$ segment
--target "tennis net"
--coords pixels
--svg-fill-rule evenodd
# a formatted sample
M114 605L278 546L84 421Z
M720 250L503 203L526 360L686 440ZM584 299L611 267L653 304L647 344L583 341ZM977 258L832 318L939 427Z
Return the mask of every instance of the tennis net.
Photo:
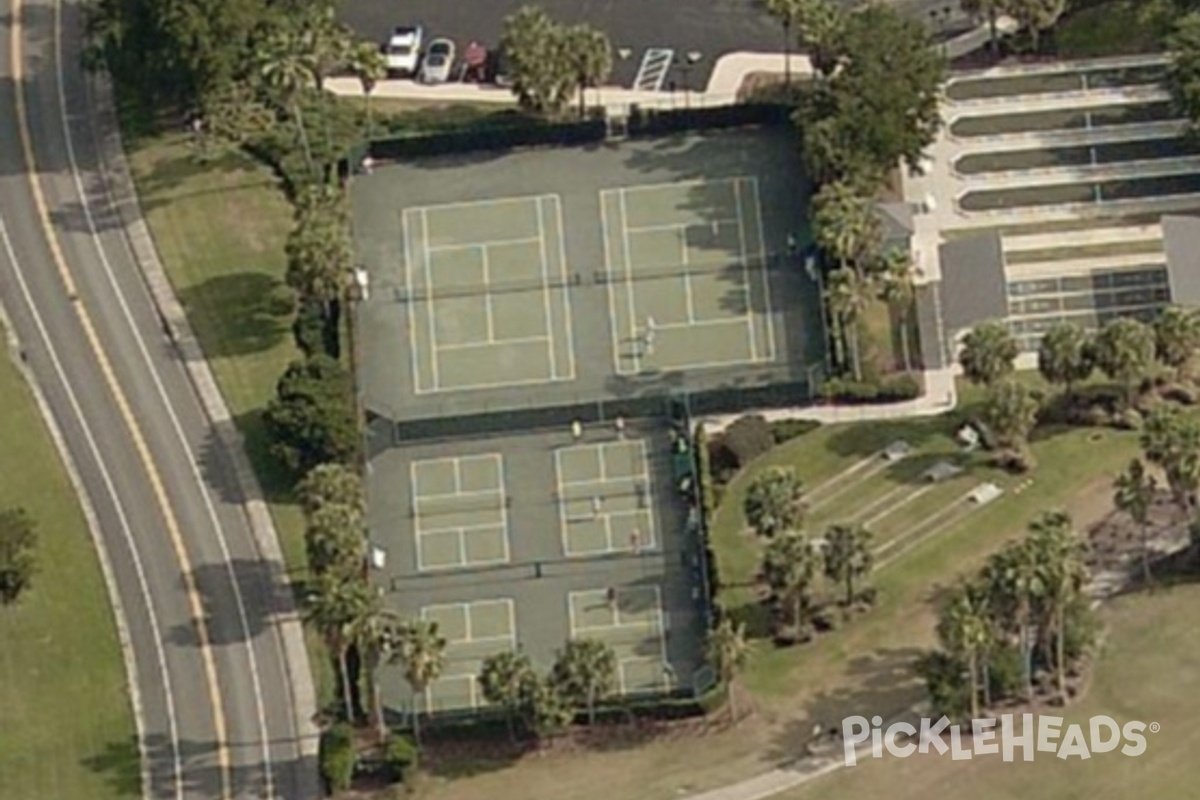
M619 498L634 497L643 503L649 496L649 487L644 481L640 480L625 486L614 486L610 485L589 489L583 486L568 486L556 493L557 500L562 503L573 502L592 502L596 497L602 502Z
M457 297L465 297L536 291L540 291L550 288L566 288L582 284L582 277L578 272L564 277L559 275L534 278L489 281L485 284L465 284L440 287L396 287L394 291L395 299L400 302L433 300Z
M498 494L476 496L464 495L445 497L417 497L413 511L414 516L436 516L474 512L492 512L499 513L510 505L509 499Z

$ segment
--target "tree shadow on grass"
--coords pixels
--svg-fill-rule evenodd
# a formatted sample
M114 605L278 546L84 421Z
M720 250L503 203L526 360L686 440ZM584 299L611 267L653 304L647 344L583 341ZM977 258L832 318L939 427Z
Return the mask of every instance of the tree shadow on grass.
M108 742L100 751L84 758L81 762L90 771L103 775L108 786L119 797L137 798L142 796L142 779L139 747L135 736L130 738Z
M820 693L809 702L802 713L786 723L776 737L766 757L771 761L784 764L793 762L804 755L809 746L814 743L814 728L821 728L820 742L826 744L831 740L840 740L842 720L849 716L860 715L869 719L880 715L885 722L905 712L924 697L925 690L914 672L914 665L923 652L917 648L885 648L848 660L843 674L846 681L840 686Z
M210 324L197 326L197 333L207 358L234 357L267 351L279 345L290 332L291 316L294 311L294 300L291 290L277 279L259 272L242 272L212 278L198 285L182 289L180 298L190 317L198 316Z

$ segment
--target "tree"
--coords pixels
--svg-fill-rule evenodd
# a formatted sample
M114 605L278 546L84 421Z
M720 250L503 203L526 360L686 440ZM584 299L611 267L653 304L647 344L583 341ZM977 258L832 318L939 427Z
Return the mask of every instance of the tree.
M951 592L942 605L937 628L938 638L949 655L966 665L969 687L969 711L971 720L979 718L979 699L981 683L986 683L986 679L981 680L982 664L992 644L993 634L989 618L988 605L989 600L986 588L965 580Z
M526 711L528 724L538 738L544 738L555 735L570 725L574 718L575 710L555 682L535 675L525 688L521 704Z
M863 376L859 336L859 323L872 294L870 279L852 268L842 268L833 271L828 277L825 293L830 312L837 320L850 349L852 372L856 381L861 381Z
M331 575L343 580L348 580L361 575L365 565L366 547L366 530L361 512L351 506L332 504L320 507L307 516L305 531L305 546L309 567L313 574L320 576Z
M572 639L559 653L551 671L551 681L565 700L576 708L583 707L587 709L589 725L595 723L595 704L610 695L615 690L617 681L617 662L615 653L607 643L592 639Z
M343 296L351 270L353 248L344 209L340 207L340 201L324 200L301 204L297 211L295 223L285 243L286 266L285 281L297 294L302 304L312 302L320 305L329 324L336 324L338 304Z
M318 464L306 474L296 487L296 495L301 509L306 516L310 516L316 511L326 506L345 506L361 514L365 513L365 493L361 477L352 469L343 464L335 463Z
M1095 340L1095 361L1098 368L1111 379L1117 382L1124 388L1126 406L1133 406L1140 384L1148 375L1155 362L1155 334L1149 326L1133 318L1123 317L1110 321L1100 331Z
M790 84L790 50L794 36L808 52L817 74L827 78L837 66L838 41L843 25L843 17L839 8L827 0L766 0L765 6L769 14L778 20L783 28L785 61L785 78Z
M1140 443L1147 460L1161 467L1165 475L1168 487L1184 518L1191 518L1200 477L1200 421L1175 406L1162 405L1155 408L1145 419L1140 436Z
M556 114L561 111L578 79L563 27L554 22L542 9L532 6L524 6L506 18L499 48L508 56L513 91L522 107L541 114Z
M706 646L706 655L724 686L732 718L738 718L733 683L744 667L750 655L751 647L746 634L746 627L744 622L735 623L727 616L722 618L718 625L709 631Z
M823 185L813 199L813 225L816 242L822 249L836 260L842 269L852 267L862 273L866 255L877 252L882 242L882 226L872 198L862 185L850 180L840 180Z
M1017 20L1021 27L1030 33L1032 48L1035 53L1039 51L1041 32L1053 26L1066 8L1066 0L1004 0L1005 10Z
M586 89L600 85L607 79L612 69L612 49L608 38L604 33L586 24L579 24L566 29L560 34L564 39L563 47L569 59L571 71L578 91L580 118L586 116Z
M1020 351L1019 346L1006 324L1000 321L982 322L964 336L959 361L965 376L973 383L984 386L990 386L1011 375L1015 368L1014 362Z
M1026 447L1029 434L1035 426L1040 405L1032 390L1024 384L1009 377L988 387L981 411L981 417L1001 447L1021 451Z
M354 712L348 658L349 649L353 643L354 633L362 618L374 612L377 596L364 580L345 580L342 576L326 574L318 576L312 583L305 606L307 620L320 631L330 651L335 655L342 689L345 717L347 721L354 721Z
M1177 378L1187 377L1196 352L1200 349L1200 319L1195 310L1170 305L1158 315L1153 324L1156 347L1156 354L1160 362L1171 369Z
M1189 120L1194 130L1200 127L1200 13L1192 12L1180 18L1167 40L1167 49L1172 55L1167 74L1166 85L1171 94L1176 110Z
M377 46L370 42L358 42L350 50L347 56L347 68L359 80L363 90L366 119L366 139L373 139L373 117L371 100L377 84L386 77L387 72L385 59Z
M873 556L871 548L872 534L862 525L833 524L825 532L824 564L825 574L833 583L842 585L845 589L844 603L848 609L854 602L857 595L855 590L857 581L869 574L873 564Z
M38 538L35 521L21 508L0 509L0 605L10 605L15 603L23 593L29 589L38 570L37 556Z
M803 633L807 625L812 603L812 588L821 563L819 554L804 535L796 532L789 532L771 540L764 550L762 560L762 572L768 586L784 607L789 609L792 622L798 635Z
M803 517L804 509L802 487L792 468L770 467L759 474L748 487L743 507L747 522L756 533L766 538L798 529Z
M316 88L319 65L317 56L297 30L288 26L274 30L261 44L258 57L258 74L264 85L279 105L284 108L296 126L307 167L314 180L318 177L302 109L302 96Z
M1091 337L1088 332L1074 323L1062 321L1051 327L1043 336L1039 347L1038 368L1043 377L1052 384L1063 386L1068 396L1072 395L1076 385L1089 377L1094 369Z
M1044 592L1043 578L1038 561L1038 556L1025 541L1009 545L989 559L984 570L984 580L989 597L989 604L996 618L1007 622L1015 631L1021 656L1023 681L1027 697L1033 698L1032 677L1032 640L1030 634L1032 626L1033 610Z
M1065 704L1068 699L1066 684L1067 669L1065 647L1068 611L1080 595L1087 579L1087 571L1083 560L1084 544L1073 527L1070 517L1063 511L1049 511L1043 513L1029 525L1030 537L1027 543L1038 565L1042 590L1039 598L1044 608L1045 621L1052 630L1055 644L1054 662L1060 699Z
M291 471L305 473L319 464L334 462L346 464L353 463L358 453L358 433L354 409L351 379L342 366L328 356L319 355L292 363L278 382L275 399L270 402L264 414L264 422L272 441L272 451Z
M414 739L420 744L420 701L431 684L439 678L446 664L445 650L448 642L439 634L437 623L423 620L413 620L401 625L397 631L394 648L388 657L391 662L400 664L414 697L414 712L413 717Z
M914 268L908 249L892 247L888 249L879 259L876 265L880 299L887 303L898 323L904 370L908 371L912 369L910 341L912 330L912 312L915 299Z
M381 744L388 739L388 731L383 713L381 693L377 675L380 664L395 647L400 620L395 613L383 607L378 593L372 593L371 600L352 621L349 628L350 641L359 654L362 671L366 673L370 694L370 718L376 729L378 740Z
M337 21L335 8L332 2L323 2L313 4L305 3L299 8L300 16L294 23L297 28L298 44L311 58L314 83L318 92L323 92L325 79L348 63L354 46L352 34L348 28Z
M1114 482L1114 507L1127 514L1139 529L1142 547L1141 559L1144 582L1149 586L1152 580L1150 561L1149 515L1157 490L1157 481L1146 469L1141 459L1134 458L1123 472L1119 474Z
M488 703L502 707L506 713L510 739L516 740L515 722L530 694L532 684L537 682L538 677L528 656L508 651L504 651L487 657L482 663L478 679L484 697Z

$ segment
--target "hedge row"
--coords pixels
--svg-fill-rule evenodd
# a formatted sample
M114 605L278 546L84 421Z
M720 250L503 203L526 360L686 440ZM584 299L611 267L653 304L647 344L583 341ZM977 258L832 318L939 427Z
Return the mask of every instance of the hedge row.
M821 394L828 401L849 404L863 404L907 401L919 397L922 390L921 383L913 376L906 373L872 382L832 378L825 381L821 388Z

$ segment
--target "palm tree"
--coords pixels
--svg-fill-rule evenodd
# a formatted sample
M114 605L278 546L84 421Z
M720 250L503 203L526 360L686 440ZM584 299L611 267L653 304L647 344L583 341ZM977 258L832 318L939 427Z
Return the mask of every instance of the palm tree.
M1123 386L1125 393L1125 403L1129 408L1134 405L1139 387L1154 365L1156 344L1154 331L1144 323L1130 317L1120 317L1106 324L1097 335L1095 343L1095 365L1110 378Z
M1200 483L1200 421L1175 406L1161 405L1153 410L1144 421L1140 437L1140 443L1146 458L1163 469L1169 489L1184 519L1191 519L1197 488Z
M298 22L297 39L302 48L311 58L316 90L323 92L325 79L347 63L354 47L352 35L348 28L337 21L334 5L307 5Z
M387 733L382 706L382 699L377 675L380 664L395 647L399 617L392 611L383 607L378 592L372 592L370 604L360 609L360 615L352 621L349 627L349 636L360 657L361 669L366 672L370 695L370 717L375 726L381 744L387 739Z
M762 572L769 587L785 606L790 606L792 622L798 633L807 625L813 585L820 563L819 554L803 534L791 532L773 539L763 551Z
M503 707L506 712L510 740L516 741L515 721L520 710L529 696L532 683L537 681L538 677L528 656L508 651L504 651L490 656L483 661L478 678L484 697L489 703Z
M1095 368L1093 355L1092 336L1080 326L1067 321L1061 321L1050 328L1043 336L1039 345L1038 368L1043 377L1052 384L1062 385L1069 399L1072 395L1076 385L1090 376Z
M985 15L988 21L990 34L989 45L994 54L998 53L999 41L997 23L999 15L1008 11L1009 0L961 0L961 7L964 12L973 15Z
M307 47L306 43L295 31L281 30L269 36L263 44L259 55L258 74L268 88L276 93L278 102L287 109L296 125L307 164L314 178L318 177L310 146L301 105L302 97L318 85L319 64L317 58Z
M1030 388L1009 376L988 387L981 410L981 417L1001 447L1024 453L1031 432L1036 424L1040 403Z
M1141 459L1134 458L1124 472L1119 474L1114 482L1114 506L1128 515L1138 527L1141 535L1143 576L1146 584L1151 585L1152 577L1150 564L1149 515L1157 489L1157 481L1146 469Z
M731 717L736 720L738 716L733 682L745 666L751 652L751 644L748 640L744 621L735 623L727 616L722 618L719 624L709 631L706 646L706 655L708 660L714 667L725 688L727 702L730 708Z
M296 493L301 509L307 517L325 506L334 505L346 506L362 514L365 510L365 494L361 478L353 469L345 465L336 463L329 463L316 466L306 474L296 487Z
M389 662L400 664L413 695L413 727L415 740L420 744L420 701L431 684L439 678L446 664L445 652L448 641L439 634L437 623L423 620L413 620L401 625L397 630L394 646L389 655Z
M342 298L352 259L352 248L347 230L341 219L330 209L318 206L298 214L296 222L285 243L285 252L287 260L286 283L295 290L301 301L318 303L328 310Z
M1173 371L1177 379L1186 376L1194 359L1196 351L1200 349L1200 316L1192 309L1187 309L1177 306L1169 306L1163 310L1155 320L1153 326L1156 342L1156 352L1159 360Z
M986 684L987 678L981 674L982 662L991 646L992 632L987 609L988 593L984 587L964 581L949 595L942 609L937 628L938 637L948 652L966 663L969 683L970 713L972 720L979 718L979 696L981 683Z
M366 555L366 535L362 513L350 506L335 504L323 506L309 515L305 529L305 547L310 571L319 578L328 575L343 579L347 579L361 574Z
M814 67L821 77L828 77L836 67L837 49L843 18L840 9L828 0L766 0L766 8L769 14L777 19L783 28L785 60L785 78L790 84L790 52L793 36L808 50Z
M845 605L848 610L856 598L855 582L869 572L873 564L873 555L871 549L872 534L862 525L834 524L825 531L824 565L826 576L833 582L845 586Z
M1063 703L1067 703L1065 644L1067 611L1077 599L1085 583L1087 575L1083 559L1084 545L1073 527L1070 517L1063 511L1045 512L1030 524L1030 539L1028 546L1037 561L1042 590L1040 597L1053 630L1055 646L1055 663L1059 695Z
M608 37L602 32L585 24L580 24L567 29L564 34L565 46L569 55L579 94L579 111L581 119L586 115L586 88L601 85L608 77L612 69L612 49Z
M377 84L387 76L386 62L378 47L369 42L359 42L350 49L347 59L347 67L359 80L363 89L366 120L366 138L371 141L373 134L372 95Z
M825 292L830 311L835 316L851 350L852 370L856 381L862 381L862 370L858 326L861 318L869 302L871 293L870 280L852 268L842 268L833 271L828 277Z
M335 575L320 575L313 583L305 604L306 617L320 632L331 652L335 654L343 695L344 711L347 721L353 721L354 713L347 653L354 641L355 631L361 620L372 613L377 596L363 580L347 580Z
M910 346L911 322L911 314L915 297L914 268L909 251L902 248L890 248L882 255L879 267L880 297L893 311L899 324L903 364L905 371L912 370Z
M959 362L967 379L978 385L989 386L1012 373L1015 368L1014 362L1020 351L1019 346L1006 324L1000 321L989 321L978 324L964 336L959 357Z
M878 251L882 238L882 225L870 193L864 189L858 180L842 179L825 184L813 199L813 225L816 242L827 253L835 259L841 268L852 267L862 274L864 257Z
M778 534L797 529L802 521L804 509L802 497L803 490L793 468L771 467L760 473L751 483L747 490L743 506L747 522L756 533L765 537L772 537Z
M984 572L990 598L990 604L997 609L1002 619L1006 615L1015 629L1022 660L1023 680L1028 698L1033 699L1032 676L1032 644L1030 634L1033 610L1044 592L1044 587L1036 553L1024 542L1009 545L990 559Z
M551 679L562 695L577 707L583 705L587 708L589 725L595 722L595 704L615 691L617 680L617 659L612 647L606 643L592 639L573 639L560 651L551 671Z

